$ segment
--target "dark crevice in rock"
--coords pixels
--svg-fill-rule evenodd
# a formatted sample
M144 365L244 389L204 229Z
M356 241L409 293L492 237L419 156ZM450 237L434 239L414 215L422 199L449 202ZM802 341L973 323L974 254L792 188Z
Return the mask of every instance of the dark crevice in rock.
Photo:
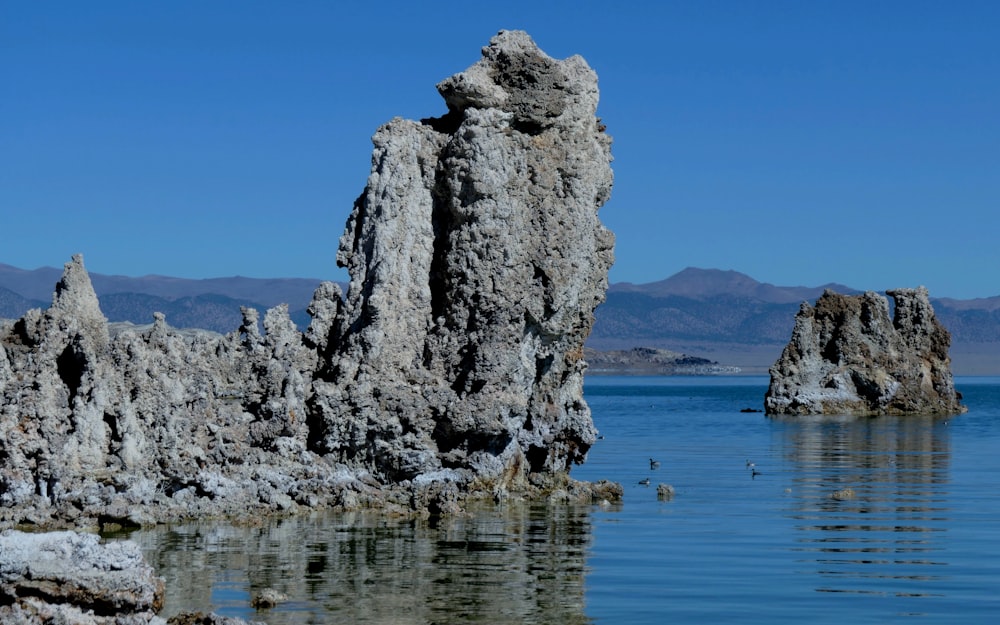
M4 339L4 344L8 349L12 347L21 347L29 349L34 347L38 344L32 338L28 331L27 324L27 316L17 320L14 324L11 333Z
M306 445L308 450L318 454L322 454L330 450L325 448L324 441L326 437L326 431L325 422L321 411L316 409L311 403L308 402L306 416Z
M35 599L48 604L57 605L69 603L84 612L92 611L96 617L112 617L120 613L122 606L111 600L101 600L83 588L76 589L53 580L25 580L17 586L17 600ZM81 601L79 597L89 597L90 601ZM72 597L79 598L72 602L67 600Z
M432 437L436 444L439 451L445 454L451 452L464 442L464 439L455 432L449 419L444 416L435 419L436 425L432 432Z
M420 123L433 128L436 132L448 135L453 135L458 131L464 118L464 112L456 110L452 110L442 116L438 117L421 118Z
M118 421L116 415L105 412L103 418L104 422L108 426L110 439L112 442L119 443L122 441L118 426Z
M79 391L85 369L85 359L75 350L73 345L71 344L66 346L57 358L56 362L57 366L57 372L60 378L66 386L69 392L69 405L73 406L73 401Z
M511 121L511 128L517 131L530 136L540 135L545 130L546 126L534 120L522 119L515 119Z
M839 362L840 354L838 343L839 337L835 334L826 340L824 345L823 345L820 353L824 360L833 363Z
M449 235L452 229L450 213L447 196L446 170L438 168L435 173L435 180L432 190L432 203L431 222L433 235L432 252L429 269L428 282L430 292L431 320L436 324L438 319L444 317L450 304L450 281L447 269L447 260L450 249ZM425 358L425 365L429 363Z
M468 437L468 448L470 452L482 451L494 455L498 455L507 448L513 438L507 431L495 434L475 433Z
M540 473L545 471L545 465L549 457L549 453L547 449L539 446L531 445L525 453L525 458L528 463L530 473Z
M877 405L881 404L883 391L873 380L869 379L855 371L851 373L851 380L854 386L855 392L866 401L870 405Z
M539 384L551 368L554 361L554 355L550 354L543 357L535 357L535 383Z

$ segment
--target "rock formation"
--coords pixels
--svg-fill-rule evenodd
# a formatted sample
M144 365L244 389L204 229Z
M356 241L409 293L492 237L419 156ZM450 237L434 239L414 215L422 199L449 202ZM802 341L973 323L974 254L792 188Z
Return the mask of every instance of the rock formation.
M163 582L143 560L139 546L130 542L118 542L101 545L96 535L71 532L53 532L45 534L29 534L8 530L0 534L0 621L7 623L88 623L113 625L128 616L130 623L164 623L155 617L163 602Z
M137 524L194 515L245 514L257 510L375 506L431 512L456 511L465 497L537 494L590 497L593 488L569 480L569 467L582 461L596 434L582 394L583 344L605 291L614 238L596 217L611 189L610 140L596 116L597 77L579 56L558 62L542 53L524 32L500 32L483 51L483 60L439 85L449 113L419 122L395 119L376 132L371 176L349 219L336 259L351 273L346 298L332 282L319 286L309 308L313 323L300 333L282 305L267 311L261 324L257 310L245 309L242 327L228 335L174 330L159 313L150 326L109 325L101 312L80 255L67 264L49 310L34 310L0 330L0 526L23 522L85 526ZM621 487L602 484L599 498L615 498Z
M0 534L0 623L88 623L113 625L120 622L119 618L130 617L129 623L143 623L164 622L154 616L162 605L164 587L163 582L145 561L137 544L129 542L117 542L101 545L96 535L67 532L31 534L9 530Z
M771 382L765 398L765 408L768 415L843 414L864 416L917 414L944 415L965 412L955 391L948 353L950 334L936 319L926 287L899 289L886 292L895 301L892 317L887 299L873 292L852 296L843 295L827 290L813 306L803 303L797 316L791 339L771 371Z
M596 434L582 396L582 345L593 324L593 310L604 298L614 239L597 219L597 210L607 199L611 190L610 140L595 116L598 96L596 76L579 56L560 62L545 56L524 32L500 32L485 49L481 62L437 85L450 110L446 116L421 123L397 119L378 130L369 185L357 201L340 244L338 262L349 269L351 279L332 359L320 374L311 406L321 421L320 449L343 462L363 462L382 479L403 480L442 471L447 475L468 470L503 487L530 474L559 474L583 459ZM358 414L382 415L367 428L356 428Z
M56 623L68 625L182 625L187 624L248 625L244 620L197 612L182 612L167 620L156 616L164 601L164 582L146 562L138 544L130 541L100 542L98 536L67 531L38 534L7 530L0 534L0 622L9 625L46 625Z

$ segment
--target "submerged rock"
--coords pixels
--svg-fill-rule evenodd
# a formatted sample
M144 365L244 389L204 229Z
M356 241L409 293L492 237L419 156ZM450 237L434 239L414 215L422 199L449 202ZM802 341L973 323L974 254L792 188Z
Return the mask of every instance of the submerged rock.
M248 621L235 617L225 617L214 613L192 612L186 612L174 616L166 621L166 625L266 625L262 622L254 621Z
M256 592L251 600L251 606L259 610L272 608L276 606L280 603L288 600L288 595L272 588L265 588Z
M765 398L765 411L770 415L793 414L905 415L912 414L945 415L965 412L960 395L955 391L948 353L950 334L936 319L926 287L900 289L886 292L894 301L895 309L891 318L888 300L873 292L850 296L827 291L817 300L815 307L803 303L797 316L791 340L771 370L771 382Z
M837 501L844 501L851 500L855 498L855 491L849 487L844 487L846 488L836 490L830 494L830 498Z
M584 343L593 323L593 310L604 298L614 239L596 216L611 190L610 140L596 116L597 77L579 56L561 61L546 56L524 32L500 32L484 50L482 61L438 85L449 113L421 122L394 119L376 132L371 175L340 240L338 262L351 272L346 298L333 283L321 284L309 307L312 323L304 334L296 329L283 305L264 314L245 308L241 327L228 335L173 330L161 313L148 326L107 325L79 254L67 266L48 310L32 310L12 325L0 326L0 526L19 524L122 527L191 516L238 515L327 507L454 513L468 497L546 496L588 498L607 488L572 482L569 467L582 461L597 436L582 392Z
M657 496L659 500L668 501L673 499L676 493L675 488L671 485L663 483L657 484Z

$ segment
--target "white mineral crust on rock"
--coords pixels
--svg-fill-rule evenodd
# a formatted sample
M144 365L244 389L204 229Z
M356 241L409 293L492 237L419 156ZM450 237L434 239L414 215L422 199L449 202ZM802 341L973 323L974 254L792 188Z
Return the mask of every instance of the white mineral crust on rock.
M138 624L165 624L164 620L155 616L163 601L164 583L144 560L139 545L126 541L101 544L97 535L60 532L33 534L8 530L0 533L0 623L60 623L110 625L126 622Z

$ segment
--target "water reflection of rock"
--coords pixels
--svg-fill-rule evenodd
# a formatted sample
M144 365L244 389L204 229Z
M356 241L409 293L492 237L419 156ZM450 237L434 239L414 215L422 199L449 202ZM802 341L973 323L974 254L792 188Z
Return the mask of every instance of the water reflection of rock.
M801 553L796 562L813 570L820 577L816 591L867 593L904 596L938 595L943 571L940 553L949 515L947 503L950 448L947 422L937 418L912 417L844 418L818 417L789 421L785 429L784 454L793 467L792 494L795 502L790 514L799 531L792 549Z
M523 506L500 513L483 511L466 518L449 518L438 523L371 516L362 513L291 518L255 526L193 524L144 530L133 534L168 587L164 616L183 609L206 608L233 615L254 616L249 598L266 587L289 595L287 601L257 615L273 625L307 622L398 623L464 623L481 619L496 623L556 622L587 623L583 608L585 558L592 533L589 509L581 507Z

